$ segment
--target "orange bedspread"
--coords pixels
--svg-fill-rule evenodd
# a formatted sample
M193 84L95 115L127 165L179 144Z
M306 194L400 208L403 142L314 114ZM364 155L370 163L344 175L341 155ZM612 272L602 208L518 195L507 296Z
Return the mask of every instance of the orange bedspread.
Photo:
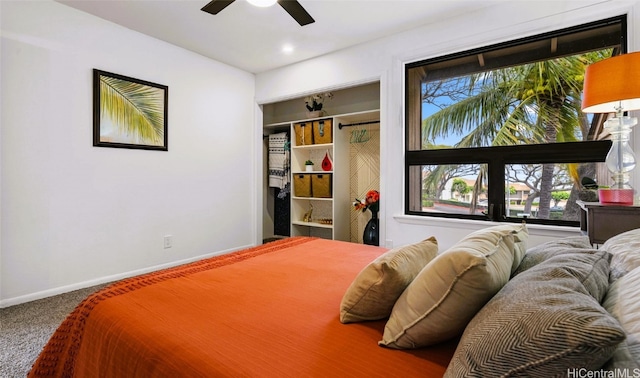
M382 336L385 321L343 325L338 318L340 300L350 283L365 265L384 252L382 248L314 238L296 237L115 283L85 299L61 325L40 355L30 373L31 377L55 376L68 377L330 377L438 377L442 375L455 348L454 342L435 347L409 351L387 349L376 345Z

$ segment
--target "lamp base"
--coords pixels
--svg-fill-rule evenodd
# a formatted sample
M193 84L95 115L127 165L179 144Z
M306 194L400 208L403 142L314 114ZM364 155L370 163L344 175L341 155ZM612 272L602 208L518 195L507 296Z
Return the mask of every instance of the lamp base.
M604 189L598 189L599 200L600 204L625 205L633 205L634 201L633 197L634 193L634 189L618 189L606 188Z

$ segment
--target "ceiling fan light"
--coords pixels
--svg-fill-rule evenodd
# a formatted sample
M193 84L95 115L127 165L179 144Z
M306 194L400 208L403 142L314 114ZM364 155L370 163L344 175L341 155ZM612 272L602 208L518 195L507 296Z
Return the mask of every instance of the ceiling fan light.
M276 0L247 0L249 3L255 6L260 7L268 7L273 5L278 1Z

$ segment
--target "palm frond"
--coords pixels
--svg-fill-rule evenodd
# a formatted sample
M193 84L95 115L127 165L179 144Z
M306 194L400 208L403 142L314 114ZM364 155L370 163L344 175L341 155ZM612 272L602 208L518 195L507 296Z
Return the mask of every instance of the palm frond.
M494 133L495 125L499 125L508 116L506 103L510 99L497 87L493 90L486 90L464 99L431 115L423 121L423 137L425 145L430 140L447 135L467 133L473 134L478 138L473 138L476 146L486 145L487 141L491 139Z
M458 92L465 92L469 95L447 106L425 118L422 124L423 146L439 138L444 138L460 135L462 139L454 146L459 148L503 145L549 143L575 141L584 133L584 115L580 110L580 106L585 66L611 55L611 50L587 53L494 70L470 75L456 82L467 86ZM438 93L431 93L437 97Z
M111 77L100 76L100 104L102 112L101 116L107 116L117 128L120 134L151 144L162 144L164 137L164 95L161 89L156 88Z

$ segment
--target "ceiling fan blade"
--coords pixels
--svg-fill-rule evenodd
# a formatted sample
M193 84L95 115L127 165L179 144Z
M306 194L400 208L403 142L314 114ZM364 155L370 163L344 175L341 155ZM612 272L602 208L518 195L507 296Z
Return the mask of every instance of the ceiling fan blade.
M298 1L294 0L278 0L278 4L288 13L302 26L315 22L315 20L311 16L302 6Z
M236 0L213 0L208 3L208 4L204 6L201 10L211 14L217 14L229 5L235 1Z

